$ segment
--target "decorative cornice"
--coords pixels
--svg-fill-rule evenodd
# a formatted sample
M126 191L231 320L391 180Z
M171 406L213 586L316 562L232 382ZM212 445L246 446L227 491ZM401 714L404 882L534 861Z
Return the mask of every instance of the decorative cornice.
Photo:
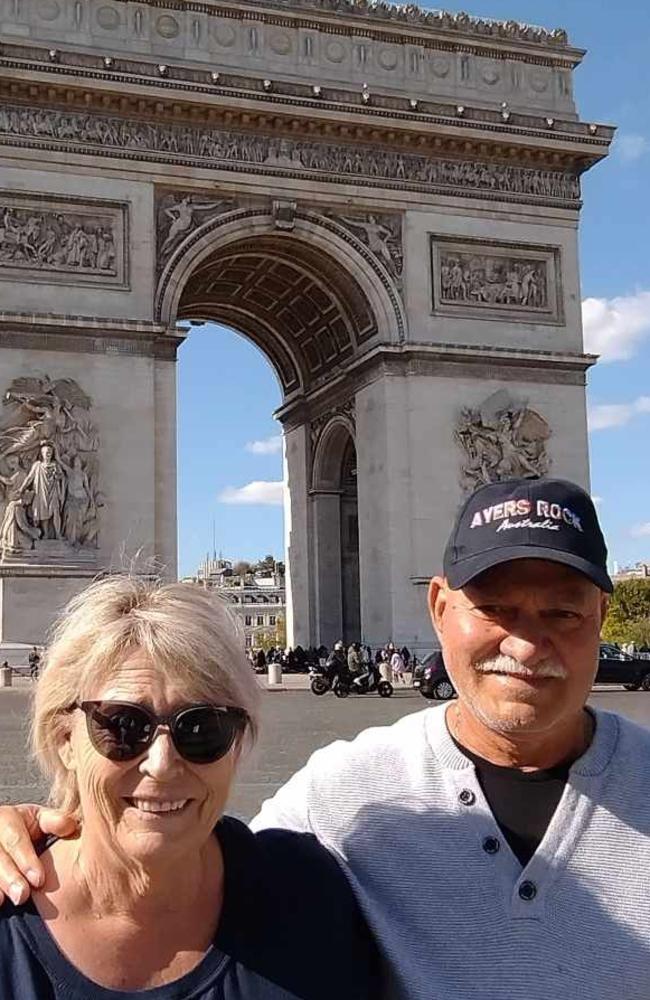
M323 18L344 18L363 23L366 28L383 25L402 28L411 28L421 33L447 34L461 42L477 39L499 43L531 45L561 51L571 51L566 31L560 28L550 29L514 21L502 21L471 16L463 12L453 13L437 10L428 10L413 4L397 4L380 0L240 0L235 4L210 3L188 0L140 0L141 5L180 11L186 11L222 17L235 16L239 18L254 17L258 19L270 20L300 12ZM124 5L129 0L114 0Z
M73 91L68 87L57 92L43 81L44 97L50 107L56 102L88 107L99 105L105 110L120 108L121 112L155 115L159 118L187 116L195 120L207 111L187 101L208 97L214 100L209 111L218 113L218 101L229 101L227 111L237 116L237 107L232 102L254 100L259 106L259 112L244 109L240 112L249 119L277 113L311 116L308 127L312 133L325 125L324 114L330 112L335 116L352 112L359 118L359 127L376 131L387 118L419 134L435 125L465 132L489 132L481 141L505 144L535 138L555 148L580 144L595 161L605 155L614 133L613 127L558 117L549 120L546 115L462 105L462 115L458 113L458 102L420 98L412 104L403 97L381 93L364 100L362 88L348 89L322 84L316 98L311 86L290 80L275 80L271 92L265 87L265 78L228 71L218 73L216 82L208 70L181 65L168 65L162 78L159 61L120 56L112 60L109 70L100 54L57 50L55 63L51 58L51 50L32 45L13 44L3 46L0 56L0 70L12 70L8 98L22 97L34 99L39 84L31 81L22 90L14 72L38 73L58 79L59 87L65 87L62 78L120 86L120 93ZM129 95L126 87L144 87L156 90L166 98L164 106L154 95L148 101L139 93ZM349 123L338 122L344 136ZM173 94L186 105L170 102Z
M429 376L454 379L465 378L528 383L585 386L586 371L598 361L595 355L525 349L512 349L486 345L482 346L438 343L434 345L428 344L407 343L393 346L383 345L373 349L348 364L344 371L313 391L289 402L276 410L274 415L287 430L310 422L334 401L347 399L366 386L383 377L406 377Z
M7 312L0 311L0 348L41 350L73 353L112 354L147 357L163 360L174 361L179 347L185 338L180 332L171 332L161 325L144 321L124 320L91 316Z

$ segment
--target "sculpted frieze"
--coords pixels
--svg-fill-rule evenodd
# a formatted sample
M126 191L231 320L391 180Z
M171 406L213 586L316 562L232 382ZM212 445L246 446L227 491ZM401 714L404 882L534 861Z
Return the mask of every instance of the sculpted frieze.
M18 195L12 192L0 192L0 278L9 278L18 273L30 279L34 276L40 280L124 286L127 279L126 270L127 258L125 240L127 221L127 209L125 205L100 202L86 202L76 199L58 199L40 195Z
M462 488L468 493L485 484L510 478L543 476L548 473L550 464L547 447L551 432L547 422L525 404L513 401L506 392L497 392L478 408L463 407L458 417L454 437L463 454L460 479Z
M365 244L375 256L387 269L391 275L399 281L403 271L402 216L397 214L356 213L352 215L340 215L332 216L338 222L343 225Z
M201 166L266 174L321 176L333 181L353 180L360 185L412 185L420 189L504 199L577 203L580 196L579 179L571 173L490 162L472 162L441 159L383 148L297 139L288 139L188 125L156 124L98 115L15 106L0 106L0 141L7 138L49 141L53 148L83 146L89 151L100 148L103 154L145 160L149 157L174 162L194 162Z
M72 378L53 380L47 375L34 377L18 377L11 382L3 397L3 411L0 417L0 491L4 502L0 515L0 560L4 562L35 563L41 565L57 563L86 563L95 561L99 531L99 510L104 504L98 485L98 435L90 414L92 401Z
M483 316L520 320L527 317L540 322L558 323L562 321L561 264L559 248L496 243L492 241L470 240L458 241L449 237L431 236L433 304L434 312L450 315Z
M184 192L169 192L160 194L157 198L156 214L157 260L159 270L169 258L178 245L197 227L235 208L237 203L232 199L216 198L209 200L205 194L200 195Z

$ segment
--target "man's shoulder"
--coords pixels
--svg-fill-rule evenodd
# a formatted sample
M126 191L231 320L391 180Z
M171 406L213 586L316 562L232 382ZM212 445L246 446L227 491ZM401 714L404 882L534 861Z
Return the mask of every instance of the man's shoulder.
M377 761L381 759L378 755L394 754L405 758L425 752L428 746L428 723L433 716L444 710L444 705L439 708L428 708L403 717L391 725L372 727L363 730L351 740L337 740L314 752L309 761L308 766L315 771L333 766Z
M317 832L321 835L323 821L332 828L348 822L364 805L390 800L397 796L406 797L425 782L430 783L438 766L430 741L432 731L443 716L444 706L420 711L404 717L391 726L367 728L350 741L339 740L313 753L303 771L303 784L307 797L306 805Z
M616 731L615 757L630 756L643 765L643 770L647 772L647 756L650 751L650 728L640 724L626 716L616 713L600 711L596 714L597 719L605 719ZM650 772L648 776L650 781Z

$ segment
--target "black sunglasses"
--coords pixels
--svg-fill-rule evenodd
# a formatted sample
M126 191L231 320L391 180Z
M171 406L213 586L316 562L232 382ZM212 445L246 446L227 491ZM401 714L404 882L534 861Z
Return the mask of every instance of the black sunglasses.
M85 713L89 738L96 751L111 761L130 761L143 754L151 746L160 726L168 726L176 750L188 762L200 764L212 763L224 757L232 747L237 737L244 732L249 717L243 709L202 704L186 706L167 716L158 716L142 705L116 701L100 700L81 703L74 705Z

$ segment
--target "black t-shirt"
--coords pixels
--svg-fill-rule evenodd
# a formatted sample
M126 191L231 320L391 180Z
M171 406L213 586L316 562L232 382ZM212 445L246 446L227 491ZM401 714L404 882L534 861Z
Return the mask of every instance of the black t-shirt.
M570 764L563 764L551 769L525 772L515 768L496 765L475 754L454 740L462 753L474 763L479 782L497 823L513 852L524 867L528 864L542 840L561 798L568 779Z
M379 962L377 952L345 876L333 856L310 835L270 829L255 835L236 819L224 818L215 829L224 855L225 881L222 915L214 943L197 967L177 981L148 990L125 992L97 986L74 967L63 955L31 901L19 908L8 902L0 909L0 1000L191 1000L371 1000L378 995Z

